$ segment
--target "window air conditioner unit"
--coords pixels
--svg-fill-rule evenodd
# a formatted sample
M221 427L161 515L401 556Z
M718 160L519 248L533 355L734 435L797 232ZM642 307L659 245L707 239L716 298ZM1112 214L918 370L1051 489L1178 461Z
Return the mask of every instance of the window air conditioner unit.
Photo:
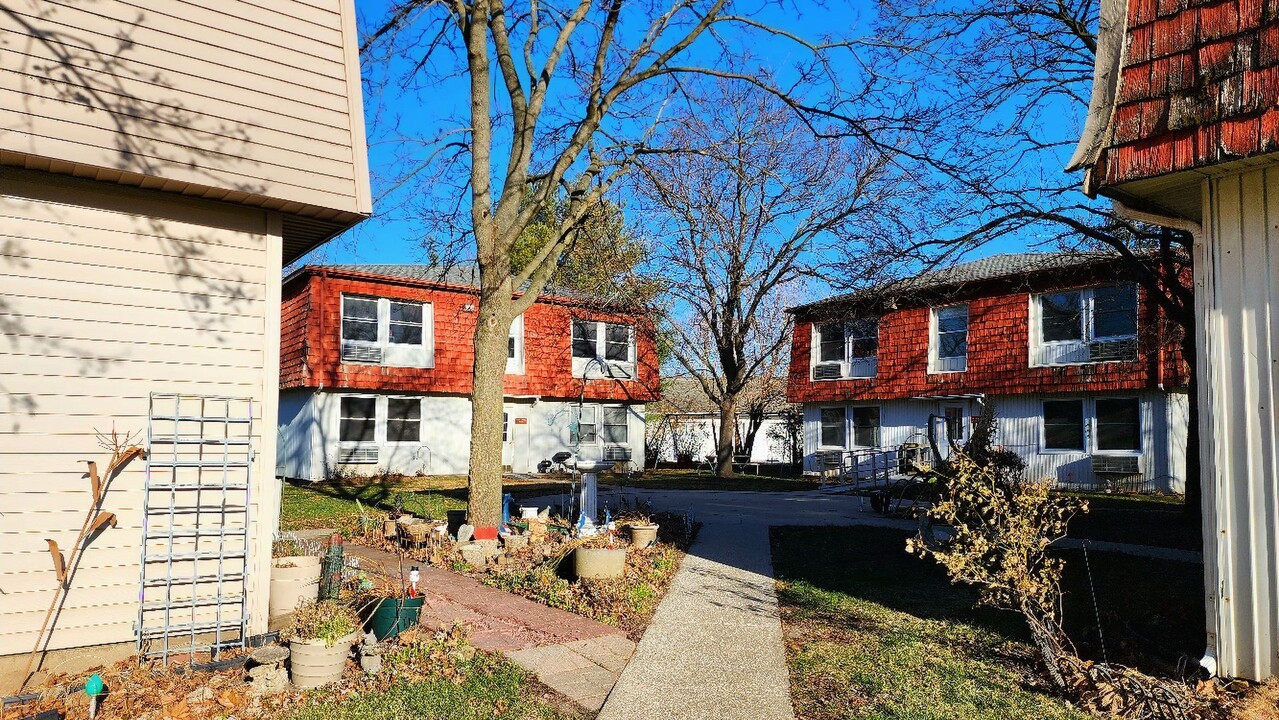
M630 367L609 364L607 367L607 373L610 378L615 379L631 379L633 375Z
M1140 474L1139 457L1135 456L1119 456L1093 455L1091 459L1093 474L1104 475L1114 475L1131 476Z
M813 372L813 376L815 380L828 380L839 379L843 377L843 370L842 363L838 362L826 362L815 365Z
M382 363L382 351L379 347L373 346L353 344L343 344L341 348L341 359L345 362L372 363Z
M606 446L604 449L604 460L616 462L630 462L632 455L631 448L624 446Z
M338 464L376 464L379 459L379 450L377 446L373 445L364 445L340 449L338 459Z
M1135 360L1137 356L1137 346L1135 340L1113 340L1109 341L1096 341L1088 343L1089 360L1095 362L1114 361Z
M960 356L956 357L937 357L935 365L937 372L961 372L966 370L966 356Z
M819 471L839 470L843 464L844 451L837 450L835 451L818 451L815 455Z

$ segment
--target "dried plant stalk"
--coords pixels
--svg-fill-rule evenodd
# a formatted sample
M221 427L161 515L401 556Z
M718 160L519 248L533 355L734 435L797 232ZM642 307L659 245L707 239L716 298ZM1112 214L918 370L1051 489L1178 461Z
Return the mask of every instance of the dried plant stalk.
M83 523L68 557L64 556L56 541L46 539L58 581L58 585L22 674L17 691L21 692L30 681L33 665L43 643L56 610L64 598L87 540L108 527L116 528L117 520L114 513L102 511L101 505L111 481L133 460L146 457L146 451L135 442L136 433L119 433L113 428L109 434L98 433L99 444L111 454L105 473L100 477L96 462L85 461L88 467L86 475L91 484L92 498Z

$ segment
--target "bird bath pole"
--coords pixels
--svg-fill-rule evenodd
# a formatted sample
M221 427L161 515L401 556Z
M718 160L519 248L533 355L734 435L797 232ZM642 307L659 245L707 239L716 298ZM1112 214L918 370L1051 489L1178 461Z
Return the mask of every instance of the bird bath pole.
M612 462L600 461L579 460L576 465L581 475L580 504L581 511L580 534L585 535L592 535L596 534L595 521L597 514L597 473L612 466Z

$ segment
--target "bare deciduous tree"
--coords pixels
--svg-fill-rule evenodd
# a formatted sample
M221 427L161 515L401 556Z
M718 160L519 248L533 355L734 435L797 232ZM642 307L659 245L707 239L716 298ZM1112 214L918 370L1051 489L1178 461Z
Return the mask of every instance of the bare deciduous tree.
M1198 512L1199 501L1193 293L1185 280L1190 267L1192 238L1188 233L1141 223L1117 214L1108 201L1088 201L1080 191L1080 176L1065 169L1078 138L1090 97L1099 17L1097 0L1010 1L1006 0L879 0L879 71L906 80L904 94L916 99L915 111L933 119L920 126L904 151L937 188L926 215L934 219L911 245L920 255L954 255L999 238L1016 237L1031 243L1049 243L1066 249L1103 250L1122 256L1131 274L1180 330L1173 338L1190 364L1186 494L1188 511Z
M391 106L373 108L374 146L385 141L398 152L392 163L407 170L376 176L383 191L401 198L400 214L425 223L433 242L474 256L480 276L472 400L469 513L473 522L492 526L500 519L502 387L509 323L537 299L585 216L643 154L658 151L652 144L665 103L680 92L680 79L698 76L730 78L768 90L799 117L824 118L833 132L872 136L876 130L856 119L845 89L857 81L844 70L837 75L830 54L850 47L838 39L806 40L787 30L767 26L765 16L792 17L792 6L739 5L729 0L677 0L638 4L612 0L535 0L510 6L501 0L399 0L367 36L362 47L371 98L390 87L420 100L422 111L448 115L453 98L463 95L467 103L427 131ZM746 57L750 48L771 44L797 49L804 58L792 68L785 86L771 84L729 59ZM510 251L520 233L561 194L566 200L550 239L518 272L511 272Z
M651 210L654 231L660 236L657 253L668 285L667 331L673 335L672 351L677 362L697 380L720 413L716 443L716 475L732 477L738 413L750 382L765 370L774 371L787 348L792 325L783 291L798 282L834 245L855 246L867 214L884 209L889 157L854 140L823 137L801 122L776 98L738 85L717 82L679 116L672 143L685 152L645 157L636 176L637 193Z

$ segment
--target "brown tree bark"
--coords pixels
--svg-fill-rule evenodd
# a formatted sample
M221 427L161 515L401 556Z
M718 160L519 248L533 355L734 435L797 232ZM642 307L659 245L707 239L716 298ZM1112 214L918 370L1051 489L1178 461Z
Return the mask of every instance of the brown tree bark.
M475 356L473 370L471 441L468 486L468 520L476 526L496 526L501 521L504 380L507 357L507 340L512 320L510 310L509 273L503 269L497 282L487 283L483 280L474 339Z
M716 449L716 476L724 478L734 478L733 459L736 442L736 397L724 397L719 404L719 417L720 421Z

